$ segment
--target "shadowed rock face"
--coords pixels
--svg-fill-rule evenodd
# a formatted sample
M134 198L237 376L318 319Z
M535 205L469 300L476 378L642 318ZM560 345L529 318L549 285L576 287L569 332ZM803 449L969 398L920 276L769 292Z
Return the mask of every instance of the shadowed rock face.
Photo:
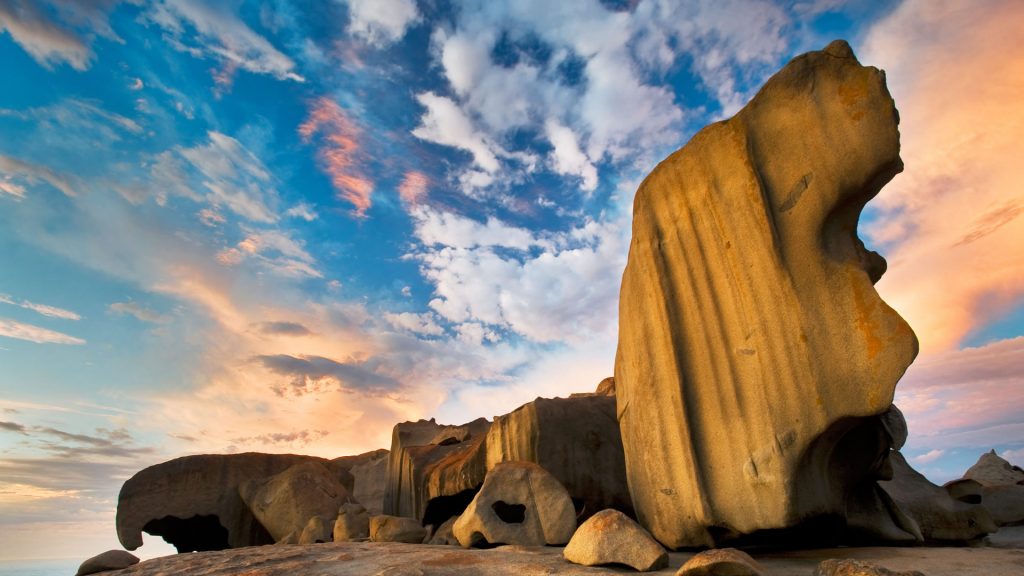
M642 183L635 197L632 240L620 296L620 330L615 372L618 412L631 495L640 523L671 548L711 545L757 531L793 527L817 518L834 518L841 526L849 493L881 472L892 439L877 422L892 402L895 385L917 353L917 341L910 327L880 299L873 286L885 270L885 260L865 248L855 233L862 206L901 170L897 112L880 70L860 65L847 44L838 40L823 50L797 57L771 78L754 99L732 119L708 126L663 162Z

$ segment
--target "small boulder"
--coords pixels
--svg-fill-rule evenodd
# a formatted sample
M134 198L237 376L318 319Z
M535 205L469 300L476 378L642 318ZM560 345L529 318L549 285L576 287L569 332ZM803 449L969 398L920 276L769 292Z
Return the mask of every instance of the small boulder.
M454 525L453 532L461 545L467 548L484 541L493 544L508 544L528 546L563 545L569 541L576 528L576 518L572 501L564 486L546 470L534 463L513 461L496 464L488 473L480 490Z
M239 494L256 518L266 529L275 540L279 541L292 532L301 535L310 518L317 516L333 518L342 504L352 499L345 486L322 464L317 462L307 462L292 467L279 474L264 479L247 482L239 486Z
M453 532L453 527L458 517L454 515L439 526L427 543L433 545L459 545L459 543Z
M897 572L866 562L848 559L829 559L820 563L814 572L814 576L924 576L924 574L918 571L907 571Z
M334 524L333 535L335 542L354 541L365 539L369 537L369 516L368 512L361 504L355 503L345 503L339 508L338 515Z
M722 548L709 550L698 553L689 560L676 572L676 576L763 576L765 572L763 567L747 554L734 548Z
M79 566L76 576L83 576L107 571L123 569L133 565L139 563L140 559L134 555L124 550L109 550L86 560Z
M382 515L370 517L369 524L369 537L372 542L397 542L418 544L423 542L427 535L427 530L414 519L405 517Z
M332 526L327 519L321 516L315 516L310 518L303 530L297 542L302 545L331 542L332 540Z
M605 509L595 514L578 528L563 552L563 557L570 562L587 566L593 566L605 564L623 564L642 572L658 570L668 566L668 555L664 548L651 537L649 533L622 512L612 509Z

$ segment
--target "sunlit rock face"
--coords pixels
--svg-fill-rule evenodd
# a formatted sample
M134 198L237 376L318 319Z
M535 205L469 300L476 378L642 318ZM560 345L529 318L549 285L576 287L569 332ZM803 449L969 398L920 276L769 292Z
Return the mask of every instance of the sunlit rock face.
M659 541L672 548L713 545L752 533L822 521L843 524L848 493L884 473L891 440L877 421L892 403L895 385L918 352L916 337L904 320L880 299L873 286L885 269L885 260L864 248L855 231L862 208L900 169L898 115L881 71L860 65L846 42L836 41L822 51L798 56L771 78L752 101L733 118L705 127L687 145L664 160L642 183L635 197L632 240L620 296L620 331L615 373L617 405L631 495L639 520Z

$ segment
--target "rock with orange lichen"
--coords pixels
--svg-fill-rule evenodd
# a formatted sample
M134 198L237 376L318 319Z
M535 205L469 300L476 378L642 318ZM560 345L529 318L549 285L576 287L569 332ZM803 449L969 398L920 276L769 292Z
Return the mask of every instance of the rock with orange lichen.
M589 566L612 564L620 564L629 566L638 571L644 572L662 569L668 565L668 555L664 548L633 520L618 510L607 509L599 512L579 526L563 552L565 559L573 563Z
M891 405L896 384L918 352L917 339L907 323L881 299L873 286L887 267L881 256L865 249L856 232L861 209L902 167L899 151L898 115L881 70L860 65L847 43L837 40L824 49L794 58L734 117L705 127L682 148L660 163L640 186L635 198L630 250L620 292L619 343L614 379L629 486L638 519L659 541L672 548L720 545L758 532L815 524L817 534L842 530L848 498L878 478L894 439L878 421Z

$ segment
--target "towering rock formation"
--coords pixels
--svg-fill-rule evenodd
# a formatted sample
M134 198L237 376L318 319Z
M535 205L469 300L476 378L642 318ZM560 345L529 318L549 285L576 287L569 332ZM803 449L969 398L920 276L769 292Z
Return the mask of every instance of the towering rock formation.
M881 71L860 65L846 42L836 41L822 51L798 56L772 77L750 103L733 118L708 126L663 162L642 183L635 197L632 240L620 296L620 333L614 380L630 490L639 520L660 541L671 548L712 545L761 530L791 527L830 517L841 526L849 493L882 472L892 440L877 419L891 405L895 385L917 353L917 341L910 327L880 299L873 286L885 270L885 260L864 248L855 231L862 207L900 170L898 116Z

